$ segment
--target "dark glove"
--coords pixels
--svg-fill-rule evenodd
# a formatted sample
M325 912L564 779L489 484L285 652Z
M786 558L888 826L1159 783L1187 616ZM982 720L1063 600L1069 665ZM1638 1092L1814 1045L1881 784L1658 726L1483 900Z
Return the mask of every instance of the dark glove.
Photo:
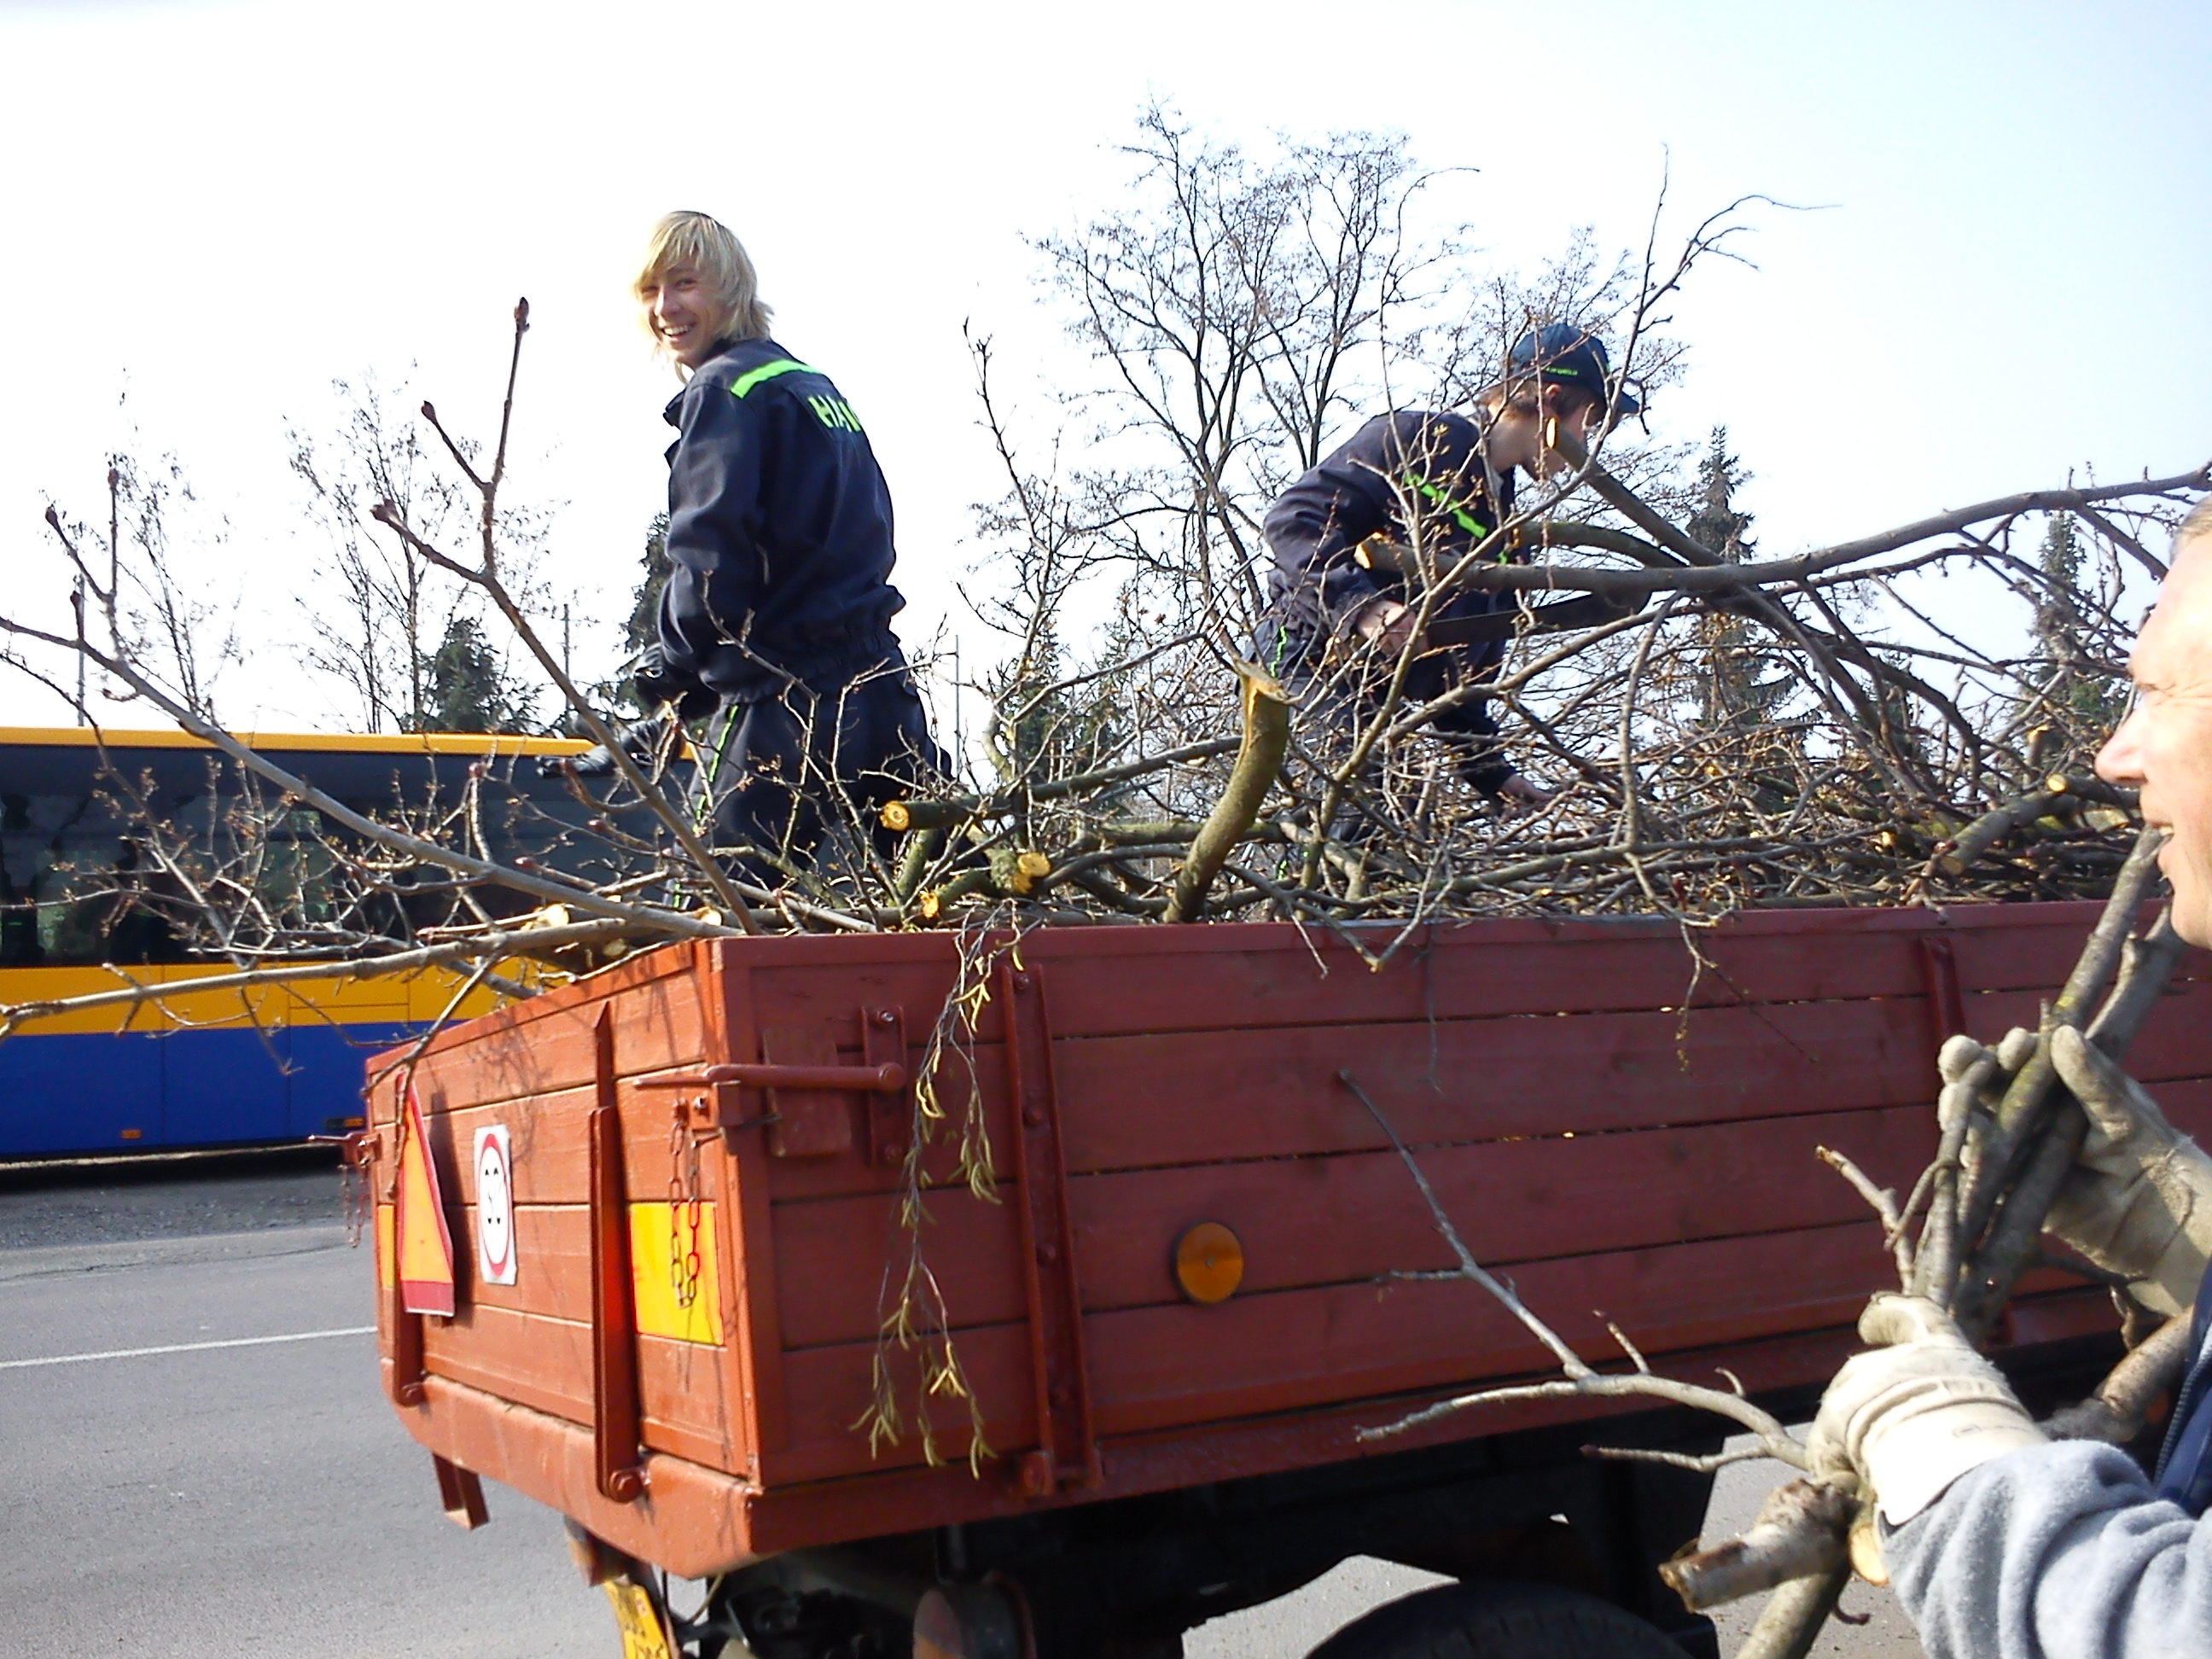
M714 711L720 699L690 674L668 666L658 641L649 643L641 653L631 678L639 702L650 710L674 703L679 720L688 721L702 718Z
M550 779L567 773L580 777L602 777L611 775L618 769L613 756L605 746L598 744L574 756L547 756L538 759L539 775ZM649 770L667 725L665 714L658 712L641 720L617 728L614 734L623 750L643 769Z

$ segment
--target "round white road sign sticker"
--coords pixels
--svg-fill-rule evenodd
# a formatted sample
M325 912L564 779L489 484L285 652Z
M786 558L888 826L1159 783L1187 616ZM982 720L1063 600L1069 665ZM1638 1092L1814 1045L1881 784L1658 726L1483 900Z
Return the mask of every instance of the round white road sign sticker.
M474 1164L477 1199L476 1219L482 1282L508 1286L516 1283L516 1245L513 1210L512 1160L509 1132L503 1125L477 1129L476 1133Z

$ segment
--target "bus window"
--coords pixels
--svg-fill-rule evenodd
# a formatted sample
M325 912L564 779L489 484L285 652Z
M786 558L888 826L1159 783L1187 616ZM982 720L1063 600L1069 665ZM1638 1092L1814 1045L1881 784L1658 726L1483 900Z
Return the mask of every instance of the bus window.
M161 963L185 959L165 920L137 901L143 881L137 849L126 839L112 836L70 837L64 855L46 868L33 902L38 966Z

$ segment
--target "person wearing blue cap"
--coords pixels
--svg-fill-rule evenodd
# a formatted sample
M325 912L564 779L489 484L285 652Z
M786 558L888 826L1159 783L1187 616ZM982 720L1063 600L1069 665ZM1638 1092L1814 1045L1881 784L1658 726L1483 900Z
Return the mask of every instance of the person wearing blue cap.
M1257 640L1260 659L1300 696L1310 724L1340 737L1367 714L1409 644L1417 653L1403 683L1406 705L1413 708L1492 681L1504 657L1509 635L1435 648L1413 637L1415 595L1403 574L1358 556L1362 544L1376 536L1409 550L1419 568L1446 573L1490 538L1513 511L1516 471L1542 478L1568 465L1554 447L1562 433L1585 441L1601 424L1641 408L1613 375L1602 342L1582 327L1557 322L1526 331L1510 350L1504 379L1477 397L1469 412L1395 410L1376 416L1286 489L1272 506L1262 528L1273 558L1268 606ZM1457 771L1475 790L1522 809L1541 805L1551 794L1520 773L1504 753L1487 698L1475 694L1449 707L1429 721L1429 730L1452 747ZM1431 611L1432 623L1509 611L1514 595L1462 590Z

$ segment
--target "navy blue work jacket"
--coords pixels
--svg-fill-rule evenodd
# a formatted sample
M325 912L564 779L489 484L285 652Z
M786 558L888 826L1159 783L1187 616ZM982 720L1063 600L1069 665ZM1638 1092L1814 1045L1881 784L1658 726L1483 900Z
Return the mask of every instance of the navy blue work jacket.
M1490 474L1482 451L1482 428L1460 414L1404 410L1377 416L1285 489L1271 507L1262 527L1274 560L1270 577L1271 609L1279 627L1297 641L1320 641L1348 629L1356 614L1377 596L1410 601L1406 582L1395 573L1364 568L1353 557L1359 543L1377 532L1404 545L1419 547L1437 568L1448 569L1512 512L1514 479ZM1439 617L1483 614L1511 603L1513 595L1468 592L1440 609ZM1486 641L1461 648L1465 666L1481 673L1503 660L1504 641Z
M750 702L776 695L795 679L826 693L896 651L887 623L903 602L888 580L894 562L892 509L887 486L860 420L828 378L766 339L732 343L698 368L664 414L679 434L666 453L671 466L667 550L672 566L658 620L663 665L672 681L692 680L726 698Z

